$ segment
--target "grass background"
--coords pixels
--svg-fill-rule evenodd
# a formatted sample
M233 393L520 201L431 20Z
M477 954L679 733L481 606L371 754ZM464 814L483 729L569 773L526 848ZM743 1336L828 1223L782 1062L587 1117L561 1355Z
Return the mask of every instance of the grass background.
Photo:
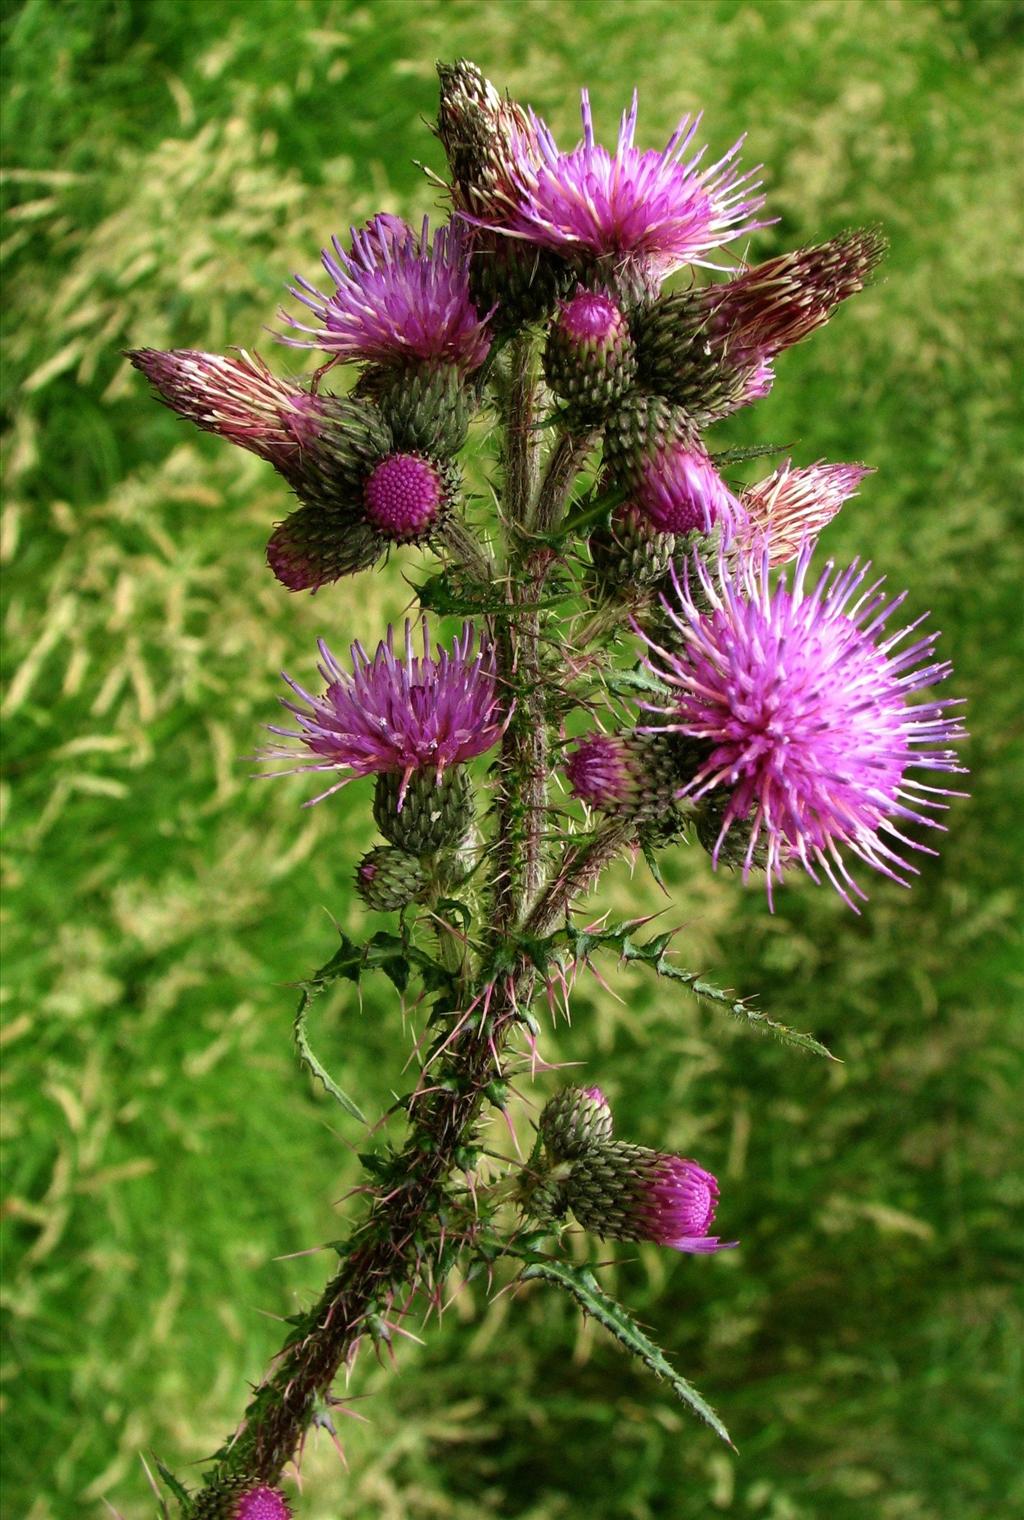
M323 241L379 208L421 214L433 201L413 158L441 167L423 120L435 112L434 58L468 54L572 137L577 87L588 82L606 133L635 81L645 140L662 141L681 112L703 106L715 150L749 129L747 161L764 160L775 227L755 240L757 257L861 223L883 221L894 245L886 279L784 362L774 396L721 431L722 441L792 440L797 459L865 459L879 469L827 536L837 553L867 552L937 618L969 707L972 801L955 806L950 836L910 895L880 881L861 920L809 883L783 892L777 913L682 850L670 867L685 956L828 1042L845 1064L829 1068L723 1027L677 992L622 976L623 1005L590 984L546 1048L610 1090L623 1134L697 1154L723 1178L722 1224L743 1249L707 1262L646 1250L610 1278L727 1418L740 1450L729 1454L551 1296L486 1303L468 1290L423 1348L403 1344L398 1375L360 1363L368 1426L346 1421L347 1477L326 1443L307 1455L305 1516L361 1519L759 1516L767 1520L975 1520L1024 1514L1019 1459L1021 962L1014 905L1020 867L1020 448L1012 352L1023 232L1014 113L1021 106L1022 13L1015 0L691 0L679 3L346 3L336 0L29 0L5 6L5 612L5 1432L8 1513L36 1520L151 1512L137 1454L150 1446L181 1470L215 1446L282 1333L264 1314L290 1313L324 1279L327 1258L274 1259L342 1233L359 1134L294 1072L288 1037L293 981L331 952L330 912L354 927L350 868L372 837L364 788L303 813L301 781L254 785L243 760L274 711L280 667L308 672L316 635L372 637L405 603L398 568L314 599L287 597L259 564L284 491L258 461L190 432L151 402L118 355L125 344L208 347L263 342L287 274L313 271ZM324 1052L371 1115L385 1104L409 1039L384 993L325 1006ZM653 882L619 870L602 895L618 911L659 907Z

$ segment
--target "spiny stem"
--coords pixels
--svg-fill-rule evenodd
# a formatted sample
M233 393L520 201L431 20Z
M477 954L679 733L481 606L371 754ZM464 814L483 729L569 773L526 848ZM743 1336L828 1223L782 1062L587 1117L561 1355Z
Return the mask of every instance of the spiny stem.
M297 1448L320 1400L327 1394L341 1365L352 1360L375 1315L385 1316L395 1296L418 1285L424 1266L424 1227L435 1217L445 1179L457 1167L459 1152L471 1139L489 1084L500 1075L500 1057L527 1001L536 972L525 960L498 985L486 1020L467 1019L437 1076L435 1088L411 1108L412 1130L392 1172L402 1181L378 1198L338 1271L255 1392L237 1435L222 1451L206 1483L215 1489L239 1474L252 1481L275 1483ZM632 836L632 824L615 819L591 838L568 849L525 926L533 934L549 933L579 894L588 890Z
M561 434L550 454L538 494L531 527L538 535L550 534L558 525L561 520L571 488L589 453L594 441L591 435L578 436L566 432Z

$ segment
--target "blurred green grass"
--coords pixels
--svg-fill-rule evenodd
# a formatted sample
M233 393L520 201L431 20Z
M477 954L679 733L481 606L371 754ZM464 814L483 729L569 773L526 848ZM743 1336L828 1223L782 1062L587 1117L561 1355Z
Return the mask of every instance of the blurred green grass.
M577 86L588 82L607 132L635 81L645 138L662 140L683 111L704 106L713 148L748 130L747 161L764 160L776 226L756 238L756 255L880 219L894 243L886 279L782 365L774 396L721 431L722 441L791 440L796 458L866 459L879 470L828 534L831 550L868 553L938 619L969 705L971 794L912 894L879 882L862 920L807 884L783 893L777 914L682 851L671 870L686 959L827 1041L845 1064L827 1069L720 1026L675 993L623 976L626 1006L581 985L573 1028L550 1034L551 1058L586 1061L635 1139L696 1152L724 1178L722 1220L743 1251L708 1262L646 1252L612 1276L733 1427L741 1455L726 1454L562 1305L538 1294L491 1308L469 1290L392 1375L364 1359L356 1381L373 1424L344 1430L351 1477L327 1448L308 1457L310 1517L766 1517L770 1520L970 1520L1024 1513L1015 1412L1020 1408L1020 726L1021 445L1012 332L1023 232L1013 113L1021 107L1021 8L1011 0L855 4L837 0L352 5L321 0L30 0L5 6L5 505L0 547L5 567L5 1359L3 1419L9 1512L41 1520L102 1513L104 1496L131 1518L151 1513L137 1452L151 1447L181 1468L214 1447L282 1333L263 1313L288 1314L324 1277L326 1258L273 1259L341 1234L359 1134L304 1086L289 1056L290 983L330 952L332 915L354 921L349 874L373 829L359 788L303 813L301 782L253 783L245 761L277 702L278 669L309 670L316 635L371 637L406 601L400 570L313 600L286 598L259 566L283 493L257 462L188 432L150 401L118 355L126 343L210 347L261 342L288 273L313 271L321 242L377 208L422 213L433 201L413 158L441 167L424 122L435 113L434 57L467 54L572 136ZM324 1008L324 1045L369 1113L383 1108L409 1042L385 993ZM619 871L602 900L632 912L661 905L650 879Z

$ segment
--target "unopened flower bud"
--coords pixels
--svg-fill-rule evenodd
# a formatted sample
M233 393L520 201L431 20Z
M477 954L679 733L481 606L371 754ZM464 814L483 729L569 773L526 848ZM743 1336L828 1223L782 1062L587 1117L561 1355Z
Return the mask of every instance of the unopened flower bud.
M671 736L634 733L624 734L595 733L582 740L570 754L566 764L566 772L573 795L593 807L627 816L654 817L672 805L674 793L681 786Z
M598 596L624 599L657 584L667 574L676 550L676 535L657 529L646 513L627 502L614 510L609 526L598 527L589 537L589 547L593 569L593 584Z
M378 775L373 806L374 820L384 837L402 850L416 856L429 855L459 847L473 822L473 811L469 781L461 767L440 773L427 769L416 770L407 780L400 774L384 772Z
M720 1250L726 1243L707 1234L713 1222L719 1190L716 1178L693 1161L616 1140L582 1150L561 1186L562 1197L582 1227L604 1238L628 1241L649 1241L684 1252L705 1253Z
M599 1087L583 1088L572 1086L565 1088L547 1103L540 1116L539 1128L548 1155L555 1163L575 1158L590 1146L611 1140L613 1128L612 1110Z
M415 454L398 453L387 456L376 465L363 485L366 520L387 539L399 543L422 541L429 533L437 519L444 497L444 485L440 471L426 458Z
M283 1493L267 1485L253 1485L251 1478L232 1477L203 1489L192 1497L186 1511L187 1520L290 1520L293 1511Z
M636 358L627 320L615 302L606 294L581 288L569 300L561 302L550 329L544 355L545 374L552 391L565 403L570 417L582 426L598 424L613 410L632 385L636 370Z
M627 491L630 503L645 514L656 530L677 535L695 532L710 534L716 527L728 537L742 514L742 507L716 471L689 418L681 409L653 396L631 396L606 425L604 455L611 478Z
M357 893L368 907L376 911L397 911L418 900L428 883L430 875L419 858L393 846L382 846L374 849L364 856L356 869L355 882Z

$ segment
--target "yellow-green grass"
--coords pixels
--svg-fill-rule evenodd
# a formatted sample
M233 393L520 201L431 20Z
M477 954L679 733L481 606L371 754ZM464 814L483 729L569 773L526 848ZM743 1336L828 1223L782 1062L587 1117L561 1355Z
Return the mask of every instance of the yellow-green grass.
M972 1520L1018 1513L1020 1187L1019 786L1020 439L1012 358L1022 235L1013 117L1020 104L1020 8L1010 3L733 3L335 4L309 0L33 0L6 7L5 707L5 1368L3 1420L9 1513L40 1519L152 1512L137 1453L154 1449L183 1472L225 1433L284 1327L329 1269L329 1256L273 1259L340 1236L359 1203L340 1204L367 1137L295 1072L288 1040L294 981L331 952L332 916L356 930L352 865L373 837L365 785L305 812L303 780L252 781L247 759L274 713L281 667L309 674L315 637L372 639L407 603L403 564L312 599L287 596L260 564L265 533L287 506L283 489L258 462L191 433L151 402L118 354L123 346L265 346L286 275L313 272L321 242L379 208L421 214L434 199L413 158L441 167L423 120L434 112L433 58L469 54L572 137L577 86L589 83L606 133L636 82L645 139L662 141L680 113L703 105L714 149L750 130L746 159L765 161L773 226L751 245L759 256L857 224L882 221L894 244L885 279L783 362L774 396L720 432L723 442L783 441L797 460L863 459L879 469L826 537L837 555L868 554L938 620L969 706L971 796L910 894L879 881L861 920L809 883L784 891L773 918L761 897L680 850L669 871L682 959L826 1040L845 1064L816 1063L724 1026L677 991L622 974L625 1005L581 982L572 1025L546 1035L549 1058L577 1061L612 1094L623 1133L697 1155L723 1177L722 1227L743 1249L709 1261L646 1251L608 1275L727 1418L741 1452L728 1454L564 1306L537 1292L488 1307L476 1286L398 1355L398 1375L363 1359L355 1379L370 1425L343 1421L350 1477L325 1441L307 1457L305 1515L364 1519L761 1516L776 1520ZM321 1040L340 1079L375 1119L397 1085L416 1022L374 987L323 1006ZM601 899L620 913L664 905L648 875L618 870Z

